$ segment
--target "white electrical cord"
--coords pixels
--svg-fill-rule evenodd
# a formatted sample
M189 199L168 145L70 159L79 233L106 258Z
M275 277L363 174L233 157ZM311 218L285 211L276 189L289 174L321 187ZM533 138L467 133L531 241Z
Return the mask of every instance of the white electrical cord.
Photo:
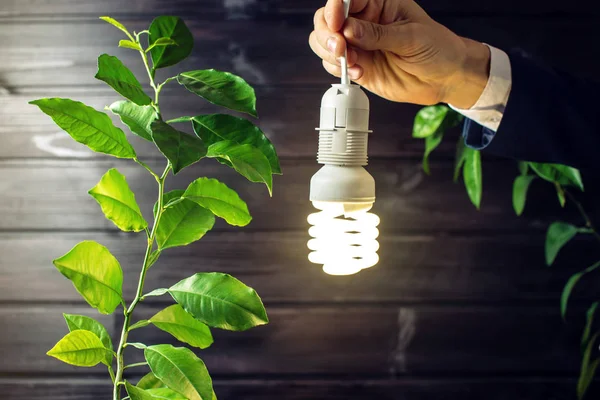
M340 57L341 71L341 84L346 85L351 84L348 76L347 47L346 43L346 49L344 57ZM351 0L343 0L344 10L345 19L347 19L349 15Z

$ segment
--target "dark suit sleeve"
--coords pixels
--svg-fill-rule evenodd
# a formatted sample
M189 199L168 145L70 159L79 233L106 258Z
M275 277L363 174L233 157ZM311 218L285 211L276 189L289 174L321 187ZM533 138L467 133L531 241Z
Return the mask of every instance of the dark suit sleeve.
M564 164L579 168L598 168L597 160L600 149L600 107L595 103L600 89L600 84L571 76L547 66L519 51L509 53L512 75L512 89L499 127L496 134L470 120L466 120L463 130L467 145L482 149L494 154L529 161Z

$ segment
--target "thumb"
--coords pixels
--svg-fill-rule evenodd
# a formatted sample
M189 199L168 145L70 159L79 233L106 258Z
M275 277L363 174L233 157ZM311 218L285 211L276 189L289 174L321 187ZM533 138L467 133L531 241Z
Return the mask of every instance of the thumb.
M343 34L350 45L369 51L378 50L392 50L398 46L399 35L404 24L400 24L396 23L387 25L382 25L354 18L349 18L346 22L343 30Z

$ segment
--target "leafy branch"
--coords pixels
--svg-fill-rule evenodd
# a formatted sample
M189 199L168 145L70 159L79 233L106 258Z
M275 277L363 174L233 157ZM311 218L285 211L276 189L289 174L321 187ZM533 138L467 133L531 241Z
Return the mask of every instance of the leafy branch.
M123 309L123 324L116 352L107 329L92 317L64 314L69 332L47 354L71 365L90 367L102 363L107 367L113 386L112 400L121 400L121 389L128 391L125 399L142 400L158 398L216 400L209 373L201 359L188 348L159 344L151 345L129 341L130 332L153 325L184 343L203 350L213 343L210 327L240 332L269 322L263 303L255 291L229 275L220 273L198 273L168 288L158 288L144 295L146 275L167 249L188 245L202 238L214 226L216 216L235 226L245 226L252 220L247 206L236 192L217 180L204 177L197 178L186 188L165 193L165 183L171 172L175 174L205 158L212 158L232 168L252 182L262 182L272 192L272 175L281 173L278 157L272 144L260 129L246 119L220 114L175 118L173 122L190 122L195 136L181 132L163 120L159 101L162 88L173 80L213 104L257 116L255 92L243 79L230 73L213 70L188 71L157 84L155 76L158 69L177 64L191 53L194 39L182 19L175 17L157 17L146 31L131 34L123 24L109 17L100 17L124 33L128 39L119 41L119 47L139 52L154 93L153 99L146 94L137 78L117 57L104 54L99 57L96 78L105 82L126 99L114 103L106 109L119 117L132 133L152 143L166 159L164 171L159 175L140 159L123 131L114 125L108 115L79 102L68 99L48 98L30 101L50 117L76 141L99 153L135 161L157 181L157 196L150 228L125 177L116 169L109 170L89 193L98 203L106 218L124 232L146 232L147 244L135 295L128 306L123 296L123 273L119 262L107 248L96 242L84 241L53 262L57 269L70 280L85 300L102 314L112 314L121 305ZM168 295L176 302L148 319L133 323L135 307L146 297ZM151 370L134 386L123 378L125 369L147 367ZM125 363L124 349L130 346L144 351L145 361L132 364ZM140 40L143 34L148 36L148 46Z
M556 190L558 202L564 208L568 198L577 208L584 221L583 227L563 222L553 222L547 230L545 242L545 258L548 266L553 264L561 249L579 234L591 234L600 242L600 233L584 208L569 188L575 188L584 191L583 181L578 170L564 165L536 163L523 161L518 163L520 174L514 179L512 196L514 212L519 216L524 212L529 188L534 181L540 179L551 183ZM433 150L439 146L447 129L457 126L464 118L444 104L422 108L416 116L413 129L413 137L426 140L423 162L423 170L429 175L428 159ZM482 168L480 152L465 146L464 140L461 136L457 145L454 173L454 182L458 180L462 169L463 179L469 198L476 208L480 208L482 196ZM586 315L586 325L581 339L582 363L577 389L578 398L583 399L595 375L600 362L600 356L593 360L593 354L597 352L596 342L600 336L600 330L592 336L594 317L600 302L594 302L589 308ZM568 301L575 286L584 277L600 268L600 261L568 278L561 295L560 308L562 318L566 319Z

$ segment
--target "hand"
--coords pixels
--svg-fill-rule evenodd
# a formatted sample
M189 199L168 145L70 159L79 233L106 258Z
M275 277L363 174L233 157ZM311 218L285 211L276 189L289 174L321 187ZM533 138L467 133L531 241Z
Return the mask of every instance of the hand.
M339 57L343 56L348 42L348 53L349 75L352 80L374 93L389 100L426 105L444 102L460 108L469 108L473 106L486 86L489 74L490 52L486 45L459 36L433 20L412 0L352 0L349 19L344 22L343 0L328 0L327 5L316 12L314 19L315 28L310 36L309 43L314 52L323 59L323 67L334 76L341 76Z

